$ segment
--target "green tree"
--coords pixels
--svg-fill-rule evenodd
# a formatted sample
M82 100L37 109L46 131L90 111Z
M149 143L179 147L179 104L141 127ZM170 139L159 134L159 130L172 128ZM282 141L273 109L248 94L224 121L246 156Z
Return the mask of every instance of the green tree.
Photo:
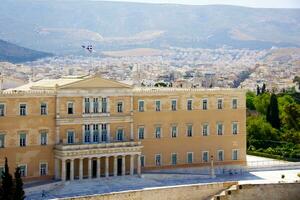
M281 137L282 137L281 140L284 141L291 143L298 144L300 144L300 131L297 131L293 129L289 130L287 130L283 133Z
M270 98L270 103L268 107L267 108L266 118L267 120L274 128L279 129L280 127L279 111L277 98L275 94L273 92Z
M298 89L300 89L300 77L299 76L295 76L293 80L293 82L298 84Z
M13 200L14 186L12 177L10 173L9 174L9 170L7 158L5 158L5 168L3 173L2 174L2 195L1 193L2 199L7 200Z
M266 115L268 106L269 106L270 100L270 95L269 93L265 93L263 94L262 94L258 96L256 96L253 100L254 106L255 104L255 109L261 114Z
M295 101L292 96L291 96L287 94L283 94L285 95L279 96L277 97L279 109L280 117L280 119L284 118L285 113L286 115L285 111L285 107L291 104L295 103Z
M24 200L25 198L25 193L23 189L23 182L21 176L20 169L21 168L17 167L14 175L15 177L15 185L14 200Z
M167 87L167 84L163 82L158 82L157 84L156 82L154 86L157 87Z
M285 128L289 129L293 129L297 131L299 131L300 129L300 105L295 103L293 103L284 107L284 111L285 115L283 116L283 120L285 127Z
M246 95L246 107L250 110L255 110L254 100L256 96L255 97L255 93L251 92L247 92Z
M247 120L247 136L248 146L252 145L253 146L257 149L258 148L262 148L267 147L269 146L267 142L265 141L278 141L279 137L278 136L277 130L272 127L269 123L265 121L264 117L260 116L255 116L257 117L249 117Z

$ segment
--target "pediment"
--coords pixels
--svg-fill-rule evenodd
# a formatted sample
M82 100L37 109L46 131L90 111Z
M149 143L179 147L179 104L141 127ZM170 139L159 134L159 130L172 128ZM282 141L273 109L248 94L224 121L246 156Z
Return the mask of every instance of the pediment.
M126 84L122 83L112 80L101 78L102 77L92 76L94 77L89 77L78 81L73 83L67 84L60 87L58 88L61 89L78 89L99 88L125 88L131 88L131 86Z

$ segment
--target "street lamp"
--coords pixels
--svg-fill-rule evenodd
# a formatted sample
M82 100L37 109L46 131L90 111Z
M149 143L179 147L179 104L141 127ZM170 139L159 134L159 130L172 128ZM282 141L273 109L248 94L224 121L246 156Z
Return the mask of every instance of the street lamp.
M213 164L214 160L213 155L211 157L211 171L210 172L211 178L216 178L215 172L214 169L214 164L213 166L214 162Z

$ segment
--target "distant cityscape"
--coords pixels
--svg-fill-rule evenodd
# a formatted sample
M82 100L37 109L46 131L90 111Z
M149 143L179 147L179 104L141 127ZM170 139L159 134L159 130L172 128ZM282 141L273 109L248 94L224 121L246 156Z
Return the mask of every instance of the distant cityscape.
M60 78L64 76L82 76L92 74L98 74L103 77L127 83L132 85L149 87L160 86L191 88L197 88L201 87L208 88L212 87L231 88L240 87L253 90L259 85L267 83L269 89L281 91L283 89L294 87L293 79L300 70L300 49L294 48L285 49L275 48L268 50L259 50L233 49L226 47L216 49L203 49L169 48L164 50L148 49L138 49L122 51L108 52L102 52L101 56L91 54L88 56L59 56L43 58L36 61L19 64L14 64L6 62L0 62L2 81L2 89L12 88L26 83L32 81L36 81L47 78L50 79Z

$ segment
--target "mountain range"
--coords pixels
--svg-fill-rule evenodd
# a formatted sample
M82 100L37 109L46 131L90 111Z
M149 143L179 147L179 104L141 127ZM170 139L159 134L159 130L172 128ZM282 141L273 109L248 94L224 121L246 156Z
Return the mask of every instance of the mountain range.
M273 46L282 47L300 47L300 9L281 9L251 8L235 6L215 5L200 6L168 4L152 4L117 2L66 0L1 0L0 11L0 38L7 41L23 46L41 51L51 52L55 54L66 54L83 52L81 45L93 44L97 50L118 50L136 48L165 48L170 46L196 48L218 48L224 46L230 46L234 48L265 49Z
M49 56L52 56L52 54L44 52L37 51L19 46L2 40L0 40L0 62L3 61L7 61L13 63L17 63L30 61L37 60L37 59Z

